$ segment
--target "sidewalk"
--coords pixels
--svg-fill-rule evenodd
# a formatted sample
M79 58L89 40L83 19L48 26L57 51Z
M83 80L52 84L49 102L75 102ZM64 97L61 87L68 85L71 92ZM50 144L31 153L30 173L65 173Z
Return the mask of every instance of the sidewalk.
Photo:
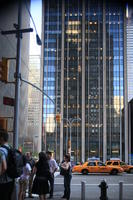
M54 195L52 199L50 200L57 200L61 199L61 196L63 196L63 192L58 193L60 192L57 193L57 195L55 191L54 194ZM35 200L39 200L39 197L35 195L32 196L35 198L28 198L27 196L26 200L33 200L31 199ZM47 199L49 196L50 195L47 195Z

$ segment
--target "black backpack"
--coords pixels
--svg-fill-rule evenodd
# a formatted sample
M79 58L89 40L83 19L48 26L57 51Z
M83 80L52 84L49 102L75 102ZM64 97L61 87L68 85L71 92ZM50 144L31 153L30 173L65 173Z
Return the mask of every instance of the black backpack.
M4 145L2 147L6 149L7 149L8 153L8 155L6 159L7 161L7 168L6 172L9 177L15 179L13 178L17 178L21 176L23 172L23 168L24 164L23 157L22 153L18 150L10 147L10 148Z

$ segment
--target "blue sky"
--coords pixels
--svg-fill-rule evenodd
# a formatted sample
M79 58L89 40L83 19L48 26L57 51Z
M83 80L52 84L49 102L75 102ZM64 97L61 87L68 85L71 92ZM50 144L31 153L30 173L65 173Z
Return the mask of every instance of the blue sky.
M35 23L38 34L40 37L41 39L41 28L42 22L41 24L42 18L42 1L40 0L31 0L31 7L30 11ZM41 51L40 45L39 47L36 43L36 34L35 29L33 33L30 33L30 55L40 55L40 49ZM34 28L32 21L30 23L32 28Z

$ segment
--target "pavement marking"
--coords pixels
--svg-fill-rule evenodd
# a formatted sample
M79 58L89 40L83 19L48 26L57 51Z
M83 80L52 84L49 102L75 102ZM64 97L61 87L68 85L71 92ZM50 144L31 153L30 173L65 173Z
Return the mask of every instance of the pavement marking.
M84 185L89 186L98 186L100 184L89 184L87 183ZM119 183L115 184L108 184L108 186L119 186ZM81 186L81 183L77 184L72 183L71 185L74 186ZM124 186L133 186L133 184L125 184L123 183ZM64 183L60 182L62 183L55 183L55 185L62 185Z

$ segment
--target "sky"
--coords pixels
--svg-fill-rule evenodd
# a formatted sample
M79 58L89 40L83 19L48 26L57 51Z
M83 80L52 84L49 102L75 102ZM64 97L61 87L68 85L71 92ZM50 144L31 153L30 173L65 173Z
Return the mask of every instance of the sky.
M41 24L42 18L42 1L40 0L31 0L31 7L30 11L36 26L37 32L40 38L41 38L41 28L42 22ZM30 55L40 55L41 50L41 46L38 46L36 42L36 35L35 28L33 33L30 33ZM31 28L34 28L32 21L30 23Z

